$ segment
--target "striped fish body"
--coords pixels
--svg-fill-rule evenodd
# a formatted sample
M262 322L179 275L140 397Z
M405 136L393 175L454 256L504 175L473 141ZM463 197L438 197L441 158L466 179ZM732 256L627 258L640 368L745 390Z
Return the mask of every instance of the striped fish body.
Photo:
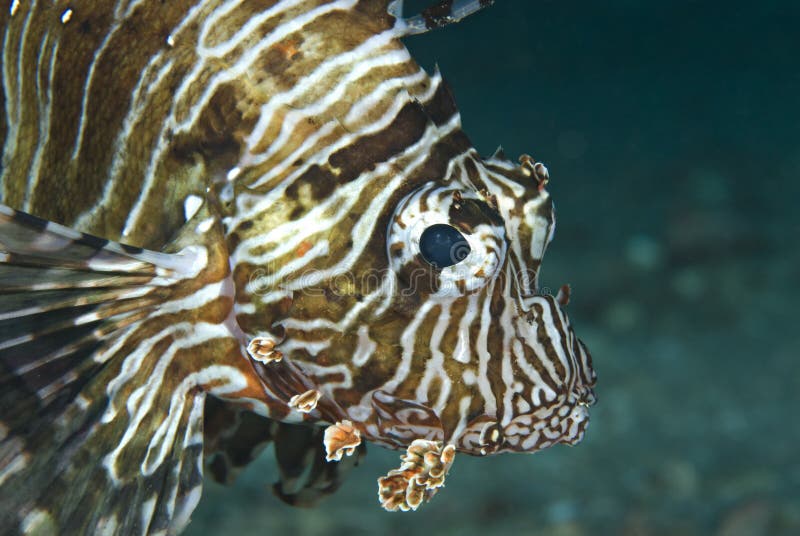
M399 38L458 19L481 6L476 2L444 2L416 17L402 18L401 3L376 0L188 1L123 0L75 5L15 1L0 16L3 28L0 221L0 524L24 532L154 533L180 531L200 497L204 441L211 475L226 481L264 442L273 441L282 475L275 492L288 502L306 504L335 489L365 440L405 450L401 467L379 480L381 502L386 509L414 509L439 490L456 451L479 455L508 451L534 451L559 442L576 443L584 435L595 377L588 352L574 335L562 308L566 298L538 294L537 273L555 224L546 168L526 156L514 164L501 154L481 159L463 132L453 98L438 73L426 74L411 58ZM298 467L314 459L310 478L297 480Z

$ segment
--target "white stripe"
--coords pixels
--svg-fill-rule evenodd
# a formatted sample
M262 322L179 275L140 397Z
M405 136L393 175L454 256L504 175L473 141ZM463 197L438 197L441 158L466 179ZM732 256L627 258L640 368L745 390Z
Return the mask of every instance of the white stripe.
M102 194L96 202L76 219L75 227L82 228L88 226L95 216L102 214L101 208L107 206L113 198L114 188L118 185L120 177L124 169L132 131L138 122L147 119L143 117L147 105L151 104L150 97L155 94L163 81L167 80L167 75L172 71L174 64L171 60L165 63L156 74L154 79L146 87L147 91L144 97L142 91L148 78L149 71L161 57L160 54L153 57L148 65L143 71L133 91L130 105L114 144L114 154L112 158L109 174L109 178L105 181Z
M411 365L414 355L414 347L416 339L416 332L434 305L430 300L424 302L416 312L414 317L407 328L403 332L400 339L402 350L401 361L398 365L392 378L383 385L383 390L391 393L395 391L401 382L407 378L411 371Z
M301 96L310 90L320 86L325 80L330 78L335 71L345 66L352 65L362 60L370 54L390 44L397 36L395 32L390 30L371 37L355 48L349 51L330 57L320 64L315 70L303 77L298 85L287 91L274 96L262 106L258 122L247 140L247 145L251 149L261 141L267 128L272 121L275 113L287 105L299 100ZM256 159L255 163L261 161Z
M438 378L440 385L439 397L431 407L437 414L441 414L448 400L452 382L445 371L444 362L445 358L444 353L440 350L441 342L450 323L450 309L454 300L438 300L437 305L441 308L432 331L429 343L430 356L425 363L425 370L416 390L415 396L417 401L424 404L429 402L429 391L433 380Z
M88 70L86 80L83 86L83 98L81 102L79 124L78 129L74 143L71 160L76 161L82 148L82 139L88 118L86 113L96 68L115 34L122 27L124 22L132 13L135 8L143 2L143 0L133 0L124 13L121 11L122 3L118 3L114 15L114 19L103 40L96 51Z
M502 414L499 420L502 426L506 425L515 417L515 409L512 402L515 391L514 389L515 379L511 359L511 353L512 339L516 339L516 333L513 325L514 317L517 313L515 301L511 296L511 263L506 263L505 285L502 292L505 305L499 320L502 343L502 350L500 370L504 386L502 402Z
M459 402L459 420L453 431L448 439L448 443L455 443L466 427L469 409L472 401L472 396L468 395L461 398Z
M116 447L104 458L103 463L112 481L117 483L119 479L116 466L117 459L135 437L139 435L139 428L146 417L152 413L155 403L161 392L166 372L174 362L175 354L181 350L200 346L204 343L217 339L228 338L230 334L226 327L218 324L184 322L170 327L155 336L148 339L133 352L125 358L121 373L110 382L107 391L111 403L100 421L106 423L114 419L119 409L116 398L122 387L136 376L146 357L154 358L151 352L155 345L169 335L183 333L183 337L176 337L160 356L144 382L133 390L127 399L125 404L130 418L123 436ZM154 471L161 462L157 461L168 452L165 440L174 430L168 430L163 423L152 437L145 462L149 460L155 442L161 445L155 460L141 466L144 474ZM214 368L210 367L187 376L180 385L186 388L185 382L194 381L193 386L201 385L195 381L204 378L208 381L222 377L204 371ZM239 371L230 367L220 367L234 371L241 376ZM173 395L173 401L180 390L178 388Z
M489 330L493 321L490 309L491 296L493 296L496 280L492 280L481 297L483 300L483 306L481 312L480 328L476 342L476 347L478 354L478 364L477 383L479 391L484 400L484 411L486 415L495 416L497 411L497 402L492 390L488 373L491 356L488 351L488 340Z
M347 80L347 85L343 82L332 92L312 106L288 112L282 121L279 135L273 140L265 153L252 158L254 164L267 160L275 154L281 154L288 143L297 139L295 127L309 117L324 117L324 112L342 98L354 80ZM344 126L352 130L356 127L355 123L370 111L387 100L388 95L400 88L409 87L427 78L423 70L407 77L394 78L377 86L374 91L354 104L343 122ZM331 122L324 125L310 136L305 137L300 145L279 163L270 167L268 172L256 180L250 187L258 188L279 177L314 145L328 137L336 129L342 129L342 123ZM315 158L302 167L303 172L318 159ZM299 174L301 170L295 170L295 175ZM358 133L363 136L363 130Z
M6 118L8 122L8 129L6 136L3 153L3 162L11 162L16 152L20 125L22 117L23 75L25 71L25 45L33 13L37 7L37 1L33 0L26 14L18 44L18 55L16 63L16 86L12 92L11 88L11 71L10 66L14 63L10 53L10 38L11 24L7 24L4 38L3 77L3 83L6 106ZM0 195L2 194L11 166L3 166L0 170Z
M470 337L470 328L478 312L478 303L479 293L473 293L466 297L467 301L466 310L459 323L458 331L457 335L458 339L454 350L452 356L454 360L460 363L467 364L472 360L472 347Z
M4 484L6 480L15 474L23 470L28 466L29 456L27 453L19 453L6 463L4 459L4 464L0 470L0 486ZM3 444L4 447L11 446Z
M353 364L357 367L361 367L367 363L377 347L377 344L369 338L369 329L367 325L360 325L358 331L358 342L352 358Z
M41 72L37 72L36 81L36 93L38 97L38 135L32 163L23 201L23 210L30 212L33 196L40 177L40 171L44 152L50 140L50 126L53 109L53 97L54 75L60 42L56 42L51 49L51 54L48 71L46 88L41 88ZM44 56L44 52L50 41L49 31L42 42L39 52L40 61ZM43 65L41 62L37 71L41 71Z

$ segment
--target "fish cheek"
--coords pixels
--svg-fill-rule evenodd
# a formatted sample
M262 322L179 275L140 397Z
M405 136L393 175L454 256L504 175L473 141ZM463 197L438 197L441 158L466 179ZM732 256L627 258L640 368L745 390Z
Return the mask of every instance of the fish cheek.
M401 361L402 350L396 343L399 339L403 326L399 325L388 334L388 341L380 334L376 334L374 330L370 329L370 336L376 343L375 350L367 362L358 367L354 367L353 380L354 387L350 390L357 398L354 402L359 403L363 394L380 387L393 377Z

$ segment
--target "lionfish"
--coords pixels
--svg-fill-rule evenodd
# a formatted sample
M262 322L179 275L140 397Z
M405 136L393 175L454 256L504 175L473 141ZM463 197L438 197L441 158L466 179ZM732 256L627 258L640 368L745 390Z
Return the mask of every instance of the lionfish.
M513 163L501 153L481 158L463 132L453 96L439 73L428 74L416 64L400 39L454 22L484 7L485 1L440 2L413 16L403 16L401 2L384 0L149 0L65 1L13 0L3 12L0 204L0 527L15 533L172 534L182 530L199 500L204 470L227 483L268 443L274 443L280 477L274 491L289 504L311 504L335 490L368 441L403 452L400 466L378 479L379 502L388 510L413 510L441 489L456 452L482 456L506 451L533 452L557 443L577 444L585 433L595 380L590 355L575 335L564 312L569 286L554 296L539 290L536 276L555 224L546 166L525 155Z

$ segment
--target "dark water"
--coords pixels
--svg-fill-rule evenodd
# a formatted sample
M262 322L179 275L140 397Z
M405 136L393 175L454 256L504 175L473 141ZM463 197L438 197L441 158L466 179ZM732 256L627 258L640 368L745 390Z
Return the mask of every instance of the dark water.
M793 2L616 1L612 2L500 0L496 6L456 26L410 40L411 51L428 68L437 62L456 93L467 131L482 152L491 153L500 142L510 156L526 152L548 163L559 218L556 238L543 264L543 283L553 288L570 281L574 291L569 310L577 331L594 353L599 397L585 441L575 448L561 446L533 455L510 455L481 459L458 455L444 490L416 513L384 513L377 503L375 478L398 464L397 453L374 448L337 495L317 509L298 510L282 505L268 490L276 476L268 454L245 473L231 490L210 483L187 534L361 534L690 535L743 536L800 534L800 328L800 105L800 4Z

